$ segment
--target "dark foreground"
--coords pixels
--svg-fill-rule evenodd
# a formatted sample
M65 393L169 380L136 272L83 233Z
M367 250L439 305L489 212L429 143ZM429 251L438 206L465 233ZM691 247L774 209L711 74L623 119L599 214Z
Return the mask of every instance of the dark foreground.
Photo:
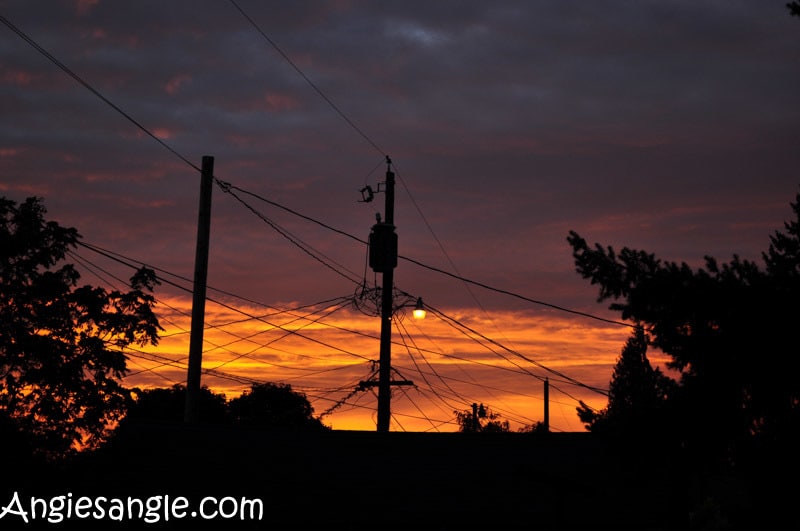
M101 451L63 466L34 469L12 461L3 477L0 506L12 509L0 521L0 529L199 529L252 530L293 529L519 529L560 530L629 529L633 530L799 528L795 508L798 492L795 480L780 489L771 477L780 476L780 462L747 478L705 473L680 456L666 454L656 448L605 442L587 433L519 434L441 434L352 432L290 433L228 427L202 427L139 425ZM42 517L25 524L11 502L16 491L23 509L28 510L31 496L47 501L52 522ZM118 507L133 498L133 509Z

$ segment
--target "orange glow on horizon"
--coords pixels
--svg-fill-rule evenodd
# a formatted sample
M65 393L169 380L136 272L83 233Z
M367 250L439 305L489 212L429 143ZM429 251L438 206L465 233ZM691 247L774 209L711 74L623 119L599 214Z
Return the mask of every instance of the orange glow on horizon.
M544 378L550 381L550 426L552 431L584 431L575 411L579 399L598 409L606 407L607 397L572 382L606 390L617 359L631 331L626 326L532 311L494 312L490 317L474 309L447 310L447 316L492 340L485 340L429 311L425 320L414 320L409 312L395 317L392 339L392 364L395 379L413 380L414 386L393 387L391 431L457 431L454 412L469 410L472 402L482 403L509 422L512 430L544 419ZM206 307L202 384L231 400L258 380L286 384L307 395L317 416L347 398L321 420L334 429L375 431L377 388L356 392L359 381L377 378L380 326L378 317L362 314L344 301L342 306L318 307L287 311L237 306L235 310L209 301ZM164 330L158 346L129 352L129 373L124 382L130 387L166 387L185 382L191 324L191 299L178 297L160 298L156 310ZM665 359L649 352L652 365L663 366Z

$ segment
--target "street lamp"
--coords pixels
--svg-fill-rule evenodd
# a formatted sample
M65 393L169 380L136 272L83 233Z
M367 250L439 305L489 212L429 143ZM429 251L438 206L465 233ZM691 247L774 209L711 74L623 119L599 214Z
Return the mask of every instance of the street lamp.
M426 315L426 311L421 297L419 297L416 302L414 310L412 312L413 317L418 320L425 319Z

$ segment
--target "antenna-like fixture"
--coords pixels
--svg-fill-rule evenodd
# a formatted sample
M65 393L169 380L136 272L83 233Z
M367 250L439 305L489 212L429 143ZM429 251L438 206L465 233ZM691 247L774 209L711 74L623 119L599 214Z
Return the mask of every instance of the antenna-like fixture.
M374 192L371 186L367 185L360 190L362 198L359 202L370 202L374 200Z
M367 203L373 201L376 193L386 192L385 191L385 183L378 182L376 191L370 185L366 185L360 190L361 198L358 202L363 202ZM390 171L392 162L388 154L386 157L387 171ZM384 185L384 187L382 190L382 185Z

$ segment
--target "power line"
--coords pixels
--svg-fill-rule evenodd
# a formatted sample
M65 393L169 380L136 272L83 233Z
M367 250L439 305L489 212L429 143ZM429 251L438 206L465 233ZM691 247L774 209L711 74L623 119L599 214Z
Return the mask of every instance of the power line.
M319 95L351 127L359 134L382 155L388 159L386 152L382 149L368 136L314 83L310 79L291 59L239 5L235 0L230 0L231 3L239 12L256 30L292 67ZM463 278L449 255L413 196L405 181L401 178L401 182L410 200L442 252L457 274L456 277L461 279L470 295L482 311L488 315L485 309L469 287L469 283Z
M453 395L460 399L465 404L469 403L468 401L448 385L447 383L423 355L407 331L401 320L396 320L396 325L401 338L405 345L405 337L408 336L409 340L420 355L431 371L445 386ZM436 392L433 385L428 381L426 376L417 363L415 358L411 352L411 350L406 344L406 349L411 359L415 366L417 371L434 394L444 403L450 408L454 407L446 401L443 397Z
M239 12L256 30L311 87L339 116L380 154L386 156L385 152L362 130L321 90L261 28L238 4L235 0L230 0L231 3Z
M156 141L192 168L199 172L200 168L162 140L121 108L111 101L16 26L0 14L0 19L3 23L71 77L124 117L134 125ZM399 254L398 258L406 260L419 266L486 289L518 298L530 302L562 311L595 319L610 323L631 327L637 326L632 324L603 318L530 298L505 290L493 287L434 267ZM279 205L262 197L251 194L260 199L336 232L345 235L362 243L367 243L361 239L285 207ZM234 187L229 183L216 179L221 188L229 194L232 188L245 192L242 188ZM357 131L361 132L322 92L317 89L320 93ZM233 0L230 0L245 17L258 28ZM361 133L380 153L386 155L367 136ZM265 38L284 56L283 52L264 34ZM305 75L286 57L302 76L307 79ZM441 242L434 236L444 252ZM421 211L417 205L420 215L425 219ZM338 274L342 273L334 269Z
M429 270L449 276L455 279L463 281L483 288L492 291L509 296L535 304L547 307L560 311L593 319L612 324L634 328L636 328L636 324L627 323L600 317L592 314L571 309L531 298L503 289L494 287L487 284L463 277L423 263L408 257L399 255L399 258Z
M442 312L431 307L431 308L435 313L439 313L441 317L443 317L445 321L456 323L457 325L469 330L472 333L500 347L505 350L518 356L525 360L565 379L567 383L582 386L605 395L605 391L599 390L581 383L573 379L554 370L544 366L532 360L521 354L502 345L496 341L492 340L452 318L442 313ZM250 319L260 320L272 326L277 326L261 318L239 310L234 309L245 315ZM344 329L340 327L335 327L352 333L356 333L376 340L376 338L373 336L355 331ZM528 371L516 364L513 365L517 366L523 373L537 377L541 380L543 378ZM99 252L99 248L93 248L95 247L81 242L81 245L96 251L94 252ZM284 328L280 328L287 331L287 335L293 333L309 339L296 331L288 331ZM468 360L455 356L451 356L461 360L475 362L475 360ZM226 306L226 305L213 299L209 298L210 301ZM188 292L192 292L187 288L180 287ZM568 396L570 395L564 391L560 391ZM324 344L332 348L337 348L330 345ZM108 252L104 250L101 254L105 254ZM486 364L491 367L497 367L490 364ZM230 295L237 297L239 296L236 295L228 293ZM182 277L178 278L182 278L188 282L189 280ZM495 354L501 355L494 350ZM363 356L359 356L366 360ZM255 302L254 300L249 302ZM327 326L333 326L332 324ZM130 266L130 264L125 264ZM229 306L227 307L233 309ZM352 355L356 354L350 353Z
M303 214L293 209L266 198L258 194L241 188L231 183L217 179L216 182L223 192L231 194L230 190L236 190L289 213L300 218L315 224L326 229L344 236L366 245L367 241L311 217Z
M591 390L593 390L602 394L606 394L604 391L588 386L555 370L549 368L521 354L502 345L496 341L485 336L455 319L444 314L440 311L428 305L427 306L431 309L433 314L438 315L443 318L444 321L462 328L479 337L501 348L522 358L523 359L565 379L565 383L581 386ZM283 337L285 337L291 334L295 334L306 339L317 342L325 346L353 355L360 357L365 360L370 361L368 358L344 350L324 342L319 341L305 336L296 331L288 330L283 326L275 325L259 316L256 316L209 298L209 300L242 314L247 316L249 320L258 320L281 329L287 332ZM132 268L136 268L129 261L138 261L124 257L120 258L122 255L98 248L89 244L78 242L83 246L91 250ZM445 354L437 351L436 354L472 363L476 363L497 369L511 370L510 368L495 365L453 355ZM503 357L517 367L520 373L536 377L541 380L543 378L534 374L515 363L494 350L490 349L495 354ZM356 333L372 339L378 339L373 336L331 325L327 325L327 323L321 323L347 332ZM579 400L562 389L552 386L557 390L576 401ZM345 366L316 372L312 369L308 372L316 374L320 372L327 372L331 370L335 370L350 367ZM450 388L450 391L461 400L466 401L463 397ZM449 388L440 375L431 367L432 372L443 381L448 388ZM235 336L242 340L247 339L223 330L225 332ZM296 316L295 320L309 318L306 316ZM422 354L423 349L415 345L415 348ZM401 345L408 349L408 346L403 338L403 342ZM271 363L267 363L268 365L280 367L278 364ZM428 382L430 388L435 393L434 387ZM190 289L181 287L184 291L191 292ZM474 384L485 389L486 387L479 384ZM238 357L244 357L247 353L244 355L239 354ZM418 368L418 372L422 375L422 371ZM259 344L259 349L264 346ZM237 297L233 293L229 295ZM320 322L317 318L314 322ZM425 362L430 366L426 358ZM224 364L215 367L217 369ZM306 377L312 375L306 373ZM262 363L263 360L256 360ZM473 337L472 340L477 342ZM398 327L400 325L398 320Z
M488 337L461 322L426 304L426 308L431 308L432 312L446 320L451 322L480 337L490 343L540 368L565 380L566 382L607 396L609 392L583 383L560 372L550 368L516 351L511 349ZM535 377L543 381L543 377L530 372L530 374Z
M383 156L388 155L348 117L291 59L240 6L235 0L230 0L231 3L240 13L258 32L292 67L346 122ZM475 295L469 288L470 284L510 295L516 295L504 290L499 290L463 277L449 255L402 178L400 179L412 203L447 260L456 272L455 274L427 266L419 262L400 256L416 264L448 275L462 281L465 285L469 294L483 312L487 313ZM563 311L594 318L602 319L583 312L578 312L540 301L533 300L526 297L517 296L525 300ZM636 326L604 319L604 321L629 326ZM336 231L344 234L342 231Z
M457 280L480 287L484 289L519 299L531 303L564 312L612 324L628 327L635 328L635 324L605 318L589 313L575 310L522 295L505 289L499 288L449 272L403 255L398 255L399 258L431 271L445 275ZM219 186L225 191L229 193L229 189L238 190L275 207L351 239L367 246L367 241L285 206L254 193L242 189L230 183L218 181Z
M135 126L157 142L188 165L200 173L201 169L157 136L117 105L110 100L39 44L33 39L2 15L0 15L0 21L53 63L64 72L125 118Z
M339 352L370 361L367 357L346 350L302 334L295 330L287 329L285 326L273 323L265 319L230 305L218 300L207 297L207 300L228 309L264 323L268 325L282 330L289 333ZM81 242L77 242L91 250L95 251L129 267L136 267L121 259L104 252L93 246L89 246ZM191 293L190 289L168 282L178 288Z
M238 201L254 214L294 245L326 267L353 283L357 285L360 281L349 276L325 261L322 257L335 264L339 267L346 270L356 277L358 275L345 267L318 251L314 251L318 254L311 252L312 247L298 238L294 236L258 211L231 191L231 188L226 182L224 187L221 181L217 181L221 188Z
M224 362L219 364L214 367L216 369L233 362L243 357L249 357L254 352L262 348L268 347L274 343L291 335L287 330L283 335L268 342L263 344L259 344L259 347L249 352L240 354ZM302 319L308 321L297 329L300 330L318 322L323 318L329 316L336 311L341 310L344 304L340 304L325 315L312 320L308 318L308 316L299 317L291 321L289 323Z
M440 393L436 391L436 387L432 383L428 381L424 371L416 364L416 361L410 351L410 347L406 342L407 330L401 337L403 344L409 352L411 358L417 368L417 372L422 376L431 391L434 395L451 409L457 409L444 398ZM440 379L453 395L457 397L464 404L469 404L469 401L462 396L448 385L444 378L435 369L423 355L423 358L433 374ZM99 266L74 253L70 252L71 255L85 265L88 264L94 268L99 270L110 276L119 282L123 282L119 278L113 275ZM224 363L205 370L206 374L218 376L220 372L218 369L225 364L248 354L244 353ZM251 383L243 380L241 376L235 375L229 375L226 373L223 377L242 383ZM175 364L170 358L163 358L170 361L162 361L159 366L175 366ZM343 367L337 367L320 371L314 373L330 372L328 371L339 370L350 367L348 365ZM151 368L145 369L169 381L174 382L174 381L156 372ZM337 407L341 406L345 402L355 393L351 393L348 397L340 400ZM401 320L397 320L396 325L402 328L401 333L405 330L402 324ZM293 320L308 319L308 315L304 316L298 316ZM269 363L272 366L281 367L279 364ZM312 322L318 322L322 317L312 320ZM415 348L421 353L422 349L414 345ZM485 389L488 387L478 384L474 384ZM341 304L333 309L335 310L341 308ZM413 339L409 336L409 340L413 343ZM216 348L222 348L228 345L224 345ZM259 349L264 346L259 344ZM328 414L333 411L329 409ZM507 417L512 418L507 413ZM248 338L239 338L243 340ZM132 376L132 373L126 376ZM286 381L285 379L278 381ZM329 312L326 316L331 314ZM306 377L311 375L307 374ZM289 334L285 334L284 337ZM516 421L523 423L522 421ZM313 369L308 370L313 371Z
M118 106L112 102L46 50L1 14L0 19L3 23L65 72L132 123L188 165L200 173L201 169L162 140ZM494 287L423 263L400 254L398 257L419 266L483 288L492 291L514 297L529 302L561 311L627 327L637 327L634 324L608 319L531 298L506 290ZM285 207L281 207L290 212L363 243L367 242L309 217L305 216ZM217 179L217 183L225 190L234 186ZM276 206L280 206L275 203L259 197L258 198ZM235 2L230 0L236 7L241 10ZM378 147L379 152L384 153Z
M112 102L54 56L48 52L32 39L20 30L4 17L0 14L0 19L3 23L27 42L52 62L76 81L87 89L134 125L156 141L184 162L195 170L200 171L198 167L151 132L129 114ZM578 312L518 295L508 291L496 289L481 283L466 279L464 277L433 268L414 260L402 256L400 257L418 265L450 276L459 280L513 296L539 304L548 306L559 310L577 314L617 324L623 324L627 326L633 326L626 323L621 323L600 318L582 312ZM339 108L334 105L332 101L297 68L291 61L262 31L262 35L283 55L318 93L359 133L382 154L384 154L382 150L351 121ZM295 334L308 340L315 341L330 348L334 348L342 352L357 356L359 355L334 347L323 342L317 341L299 334L294 330L287 330L281 326L273 324L259 317L251 315L236 308L227 305L209 298L209 300L229 309L240 312L252 319L256 319L272 326L275 326L287 332L287 335L291 334ZM230 0L233 4L251 23L256 24L239 7L234 0ZM434 233L434 235L443 251L447 255L441 243ZM520 354L515 353L529 362L536 363ZM286 236L279 228L271 224L271 226ZM331 267L319 258L316 258L326 266ZM353 281L352 278L342 275L349 280ZM500 346L496 341L488 340ZM172 284L177 287L181 287L176 284ZM420 215L424 216L420 210ZM339 274L343 274L335 269ZM415 204L418 210L420 208ZM265 221L269 222L266 218ZM293 241L297 246L297 243ZM363 356L359 356L365 359Z

